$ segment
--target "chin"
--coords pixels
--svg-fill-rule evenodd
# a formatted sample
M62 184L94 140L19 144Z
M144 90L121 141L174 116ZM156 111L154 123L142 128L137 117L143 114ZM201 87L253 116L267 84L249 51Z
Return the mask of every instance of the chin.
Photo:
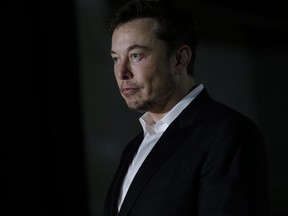
M144 109L140 106L133 106L129 105L131 106L128 105L128 108L133 111L136 111L142 113L149 111L145 109Z
M154 110L158 110L156 109L160 107L159 105L161 105L152 101L142 101L141 103L137 102L131 103L127 103L127 104L129 108L130 109L134 111L139 111L137 112L143 113Z
M148 108L142 103L140 104L139 102L135 102L134 100L134 102L130 102L126 101L126 103L129 109L135 111L143 113L144 112L148 111L150 109L146 109Z

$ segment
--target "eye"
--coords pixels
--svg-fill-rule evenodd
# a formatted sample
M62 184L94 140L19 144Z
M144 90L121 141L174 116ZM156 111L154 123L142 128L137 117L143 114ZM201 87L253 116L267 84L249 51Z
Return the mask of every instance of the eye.
M119 57L113 57L112 55L112 59L115 65L117 63L121 60L120 59Z
M135 62L136 62L140 61L143 57L143 55L138 53L134 53L130 55L130 59Z

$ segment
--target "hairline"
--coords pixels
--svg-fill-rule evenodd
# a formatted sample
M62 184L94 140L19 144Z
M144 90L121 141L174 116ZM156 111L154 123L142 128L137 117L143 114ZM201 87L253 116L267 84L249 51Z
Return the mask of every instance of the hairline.
M159 33L163 27L162 28L160 20L156 17L150 16L145 16L141 17L138 17L132 18L123 22L118 23L113 29L111 32L111 35L112 37L115 31L116 30L122 26L124 26L124 25L138 20L145 19L149 19L153 21L153 28L151 29L156 39L161 40L165 45L165 46L167 57L169 57L172 55L173 51L174 51L179 47L175 48L176 47L172 48L173 47L169 46L169 42L163 39L159 36ZM180 45L179 46L180 48Z

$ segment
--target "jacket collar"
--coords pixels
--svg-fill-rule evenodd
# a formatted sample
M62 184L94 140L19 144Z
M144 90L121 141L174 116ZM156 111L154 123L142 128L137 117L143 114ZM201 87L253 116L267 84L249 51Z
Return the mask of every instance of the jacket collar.
M212 100L209 96L205 88L182 112L170 125L161 137L143 163L141 167L135 177L128 191L124 200L118 216L125 216L127 215L144 188L146 184L149 180L154 174L160 166L174 151L186 136L184 135L191 132L197 124L197 117L199 114ZM119 193L122 183L123 179L130 164L133 159L133 157L142 141L143 137L141 132L135 139L128 144L126 152L123 153L122 165L119 169L117 173L117 177L115 180L117 191L115 191L114 196L113 207L117 208Z

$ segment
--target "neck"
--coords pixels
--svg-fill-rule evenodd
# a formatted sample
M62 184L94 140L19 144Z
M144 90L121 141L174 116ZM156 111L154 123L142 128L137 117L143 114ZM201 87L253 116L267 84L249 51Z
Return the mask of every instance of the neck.
M180 85L175 89L175 93L173 95L162 110L158 112L150 111L151 116L154 121L157 122L165 116L167 112L168 112L180 101L190 92L196 87L196 84L194 80L191 76L184 78Z

